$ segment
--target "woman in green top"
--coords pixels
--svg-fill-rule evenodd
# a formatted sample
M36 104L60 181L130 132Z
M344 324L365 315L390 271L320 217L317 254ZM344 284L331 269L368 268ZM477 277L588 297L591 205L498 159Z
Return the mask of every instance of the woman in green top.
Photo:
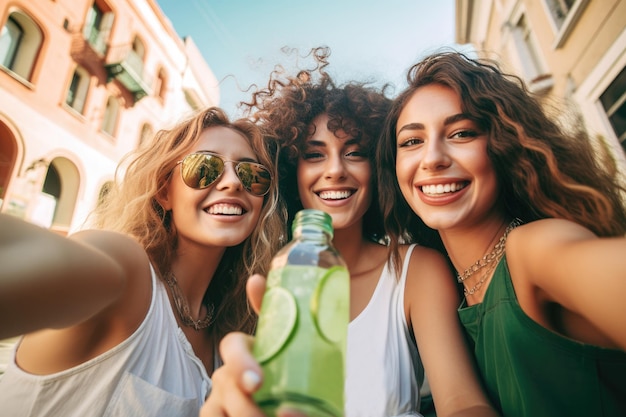
M625 416L626 410L626 216L624 184L619 184L616 162L609 158L601 161L585 134L570 135L550 119L518 78L502 73L495 64L468 58L458 53L440 53L428 57L408 70L408 87L395 99L377 153L380 200L393 248L412 236L418 241L421 221L437 231L464 288L465 299L459 310L490 398L505 416ZM425 368L427 374L432 375L438 370Z

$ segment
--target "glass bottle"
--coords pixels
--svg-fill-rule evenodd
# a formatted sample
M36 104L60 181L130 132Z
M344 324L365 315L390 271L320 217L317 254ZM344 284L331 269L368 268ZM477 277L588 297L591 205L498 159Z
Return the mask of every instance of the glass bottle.
M347 332L349 320L349 305L350 279L346 264L332 244L333 230L331 217L326 212L310 209L298 211L292 225L293 239L279 251L273 259L259 317L253 353L263 368L264 383L253 398L268 417L274 416L279 408L284 407L302 412L310 417L342 416L344 412L344 387L346 359Z

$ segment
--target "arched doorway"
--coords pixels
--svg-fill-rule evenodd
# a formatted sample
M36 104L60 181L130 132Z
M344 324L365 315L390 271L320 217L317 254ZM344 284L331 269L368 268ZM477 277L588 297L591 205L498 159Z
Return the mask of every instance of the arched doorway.
M27 220L43 227L49 228L63 235L67 234L71 226L79 189L80 181L79 171L74 163L65 157L56 157L46 166L40 190L36 192L29 203Z
M0 211L2 211L5 204L7 192L18 156L18 146L16 138L14 134L8 126L0 120Z
M56 200L56 207L52 221L51 228L62 234L66 234L71 226L79 190L80 182L80 176L79 171L74 163L70 160L64 157L56 157L50 163L42 189L42 193L54 196Z

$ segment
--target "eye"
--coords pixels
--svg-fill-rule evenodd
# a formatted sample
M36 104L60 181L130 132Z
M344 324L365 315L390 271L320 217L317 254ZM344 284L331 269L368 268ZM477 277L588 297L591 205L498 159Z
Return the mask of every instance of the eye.
M368 154L365 152L359 149L354 149L356 150L352 150L345 153L345 157L350 160L363 160L368 158Z
M320 152L312 151L307 151L302 154L302 159L309 161L311 161L320 160L324 158L324 154Z
M421 144L425 142L423 140L416 137L409 137L411 138L404 139L399 141L398 146L399 147L407 147L416 146Z
M454 139L472 139L477 137L481 135L478 131L469 129L467 130L462 130L454 132L453 134L449 136L449 138Z

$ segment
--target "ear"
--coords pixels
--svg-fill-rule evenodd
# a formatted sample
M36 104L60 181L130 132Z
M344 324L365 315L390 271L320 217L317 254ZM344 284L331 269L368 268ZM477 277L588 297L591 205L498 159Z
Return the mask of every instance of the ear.
M155 197L155 199L163 209L166 212L172 209L171 198L170 200L169 189L169 184L168 184L160 190Z

